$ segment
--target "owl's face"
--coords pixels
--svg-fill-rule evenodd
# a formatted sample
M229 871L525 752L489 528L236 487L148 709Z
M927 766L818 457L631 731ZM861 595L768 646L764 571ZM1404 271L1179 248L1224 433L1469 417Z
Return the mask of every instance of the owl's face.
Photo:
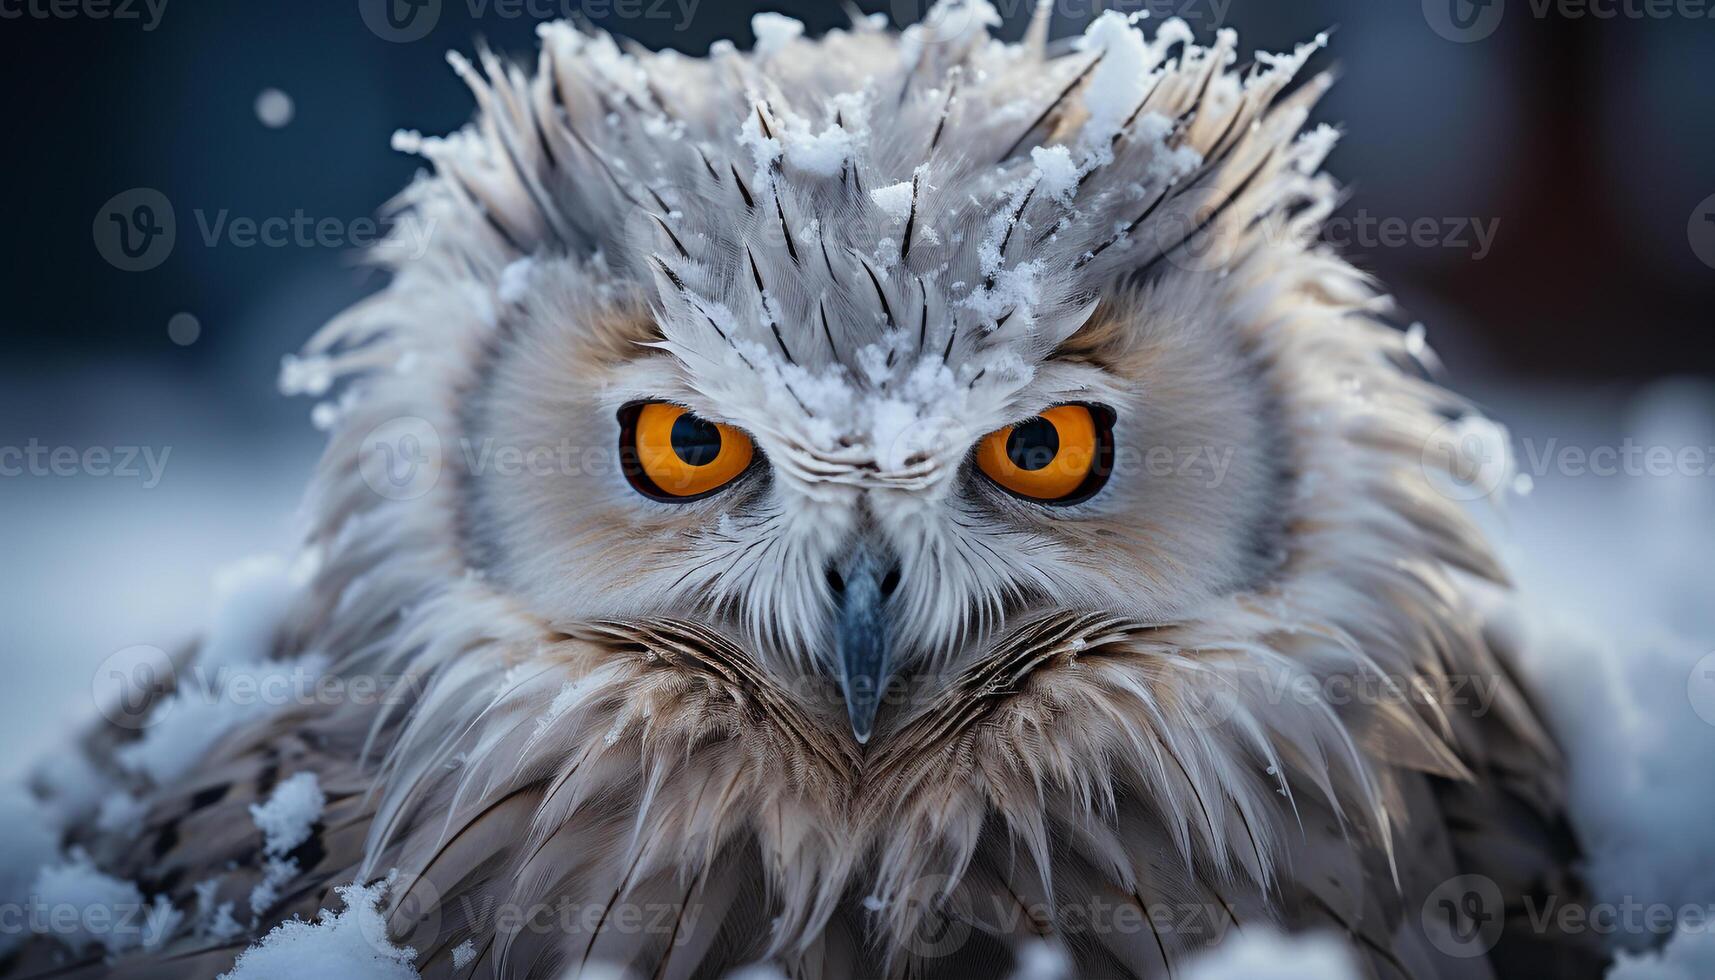
M881 326L874 338L845 342L806 323L782 331L798 369L759 377L755 362L772 356L765 346L740 347L713 361L680 356L646 307L620 302L593 306L587 269L537 261L528 269L532 292L505 312L509 321L466 408L466 533L488 572L549 620L689 618L723 630L807 699L837 682L857 738L908 714L913 692L937 692L937 677L1041 612L1067 610L1108 612L1143 621L1170 620L1209 596L1243 584L1269 561L1284 435L1270 429L1267 373L1241 351L1241 329L1206 300L1219 294L1217 277L1176 267L1148 288L1102 297L1076 331L1033 363L1010 364L1019 379L999 396L982 397L980 369L951 365L913 330ZM555 465L487 467L508 446ZM624 297L627 284L607 282L593 294Z
M972 17L890 33L874 24L699 58L633 52L565 25L546 26L538 71L454 60L483 107L477 124L448 138L396 137L435 164L400 203L441 229L422 258L397 262L388 292L330 325L306 350L357 381L316 485L320 648L346 652L342 669L403 669L430 679L389 750L379 841L440 835L460 804L523 823L484 841L532 841L507 881L528 902L569 887L606 901L635 883L685 882L729 859L770 898L745 923L775 922L764 957L824 950L823 926L882 914L896 963L931 897L1003 901L1088 885L1102 902L1160 877L1163 854L1273 890L1306 825L1389 844L1387 765L1460 776L1429 711L1281 697L1301 682L1442 675L1491 662L1446 569L1500 578L1475 526L1424 480L1440 462L1423 448L1462 405L1418 374L1420 348L1380 319L1386 301L1316 238L1339 195L1320 169L1334 132L1303 126L1327 79L1288 88L1315 43L1241 71L1231 31L1200 47L1175 19L1148 38L1128 17L1108 11L1072 46L992 40L988 3L946 4ZM364 436L406 416L434 425L455 473L416 499L396 500L364 484Z

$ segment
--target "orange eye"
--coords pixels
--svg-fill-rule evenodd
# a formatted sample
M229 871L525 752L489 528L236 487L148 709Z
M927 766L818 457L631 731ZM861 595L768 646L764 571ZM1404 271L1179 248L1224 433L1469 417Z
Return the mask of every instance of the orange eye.
M1079 502L1094 494L1106 481L1112 458L1111 416L1104 410L1076 404L1053 407L1036 417L985 436L977 447L977 466L990 480L1017 496L1045 503L1067 504Z
M755 452L750 438L736 428L702 419L684 408L659 401L629 406L621 412L622 433L620 449L623 469L636 490L656 500L684 501L708 495L729 484L748 468Z

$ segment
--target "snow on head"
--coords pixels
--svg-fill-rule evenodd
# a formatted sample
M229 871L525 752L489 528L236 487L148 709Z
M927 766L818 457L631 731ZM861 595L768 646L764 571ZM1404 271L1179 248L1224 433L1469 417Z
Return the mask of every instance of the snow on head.
M1153 83L1151 72L1159 60L1160 52L1146 44L1141 31L1133 26L1126 15L1110 10L1093 21L1076 43L1079 50L1101 57L1084 92L1084 105L1089 115L1085 124L1084 143L1091 151L1104 152L1107 144L1141 104Z
M914 191L912 181L904 181L870 190L870 196L875 205L896 221L905 221L908 217L913 203Z
M804 34L804 24L796 19L776 13L764 12L753 15L751 22L752 30L756 40L754 51L760 56L765 57L778 52Z
M304 977L361 978L368 980L419 980L412 964L417 954L414 949L395 946L387 941L387 921L379 906L387 885L381 881L366 887L351 884L337 890L346 908L334 916L324 910L315 924L298 919L283 923L241 955L230 972L221 975L220 980L299 980Z

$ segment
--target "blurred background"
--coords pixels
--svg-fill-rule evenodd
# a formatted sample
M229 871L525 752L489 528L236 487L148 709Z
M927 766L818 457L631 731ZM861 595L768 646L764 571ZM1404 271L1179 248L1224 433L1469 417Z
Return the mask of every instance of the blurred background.
M443 134L468 120L472 101L443 58L483 38L503 53L530 54L537 20L574 15L648 45L701 54L718 38L748 45L753 12L783 11L818 33L848 20L839 4L815 0L248 0L0 0L0 81L8 95L0 257L0 648L0 734L11 744L0 773L12 772L90 710L89 679L103 658L134 643L174 647L204 619L211 571L232 559L292 545L296 500L320 445L307 402L277 395L279 361L334 312L380 285L355 259L376 231L368 219L420 166L388 146L395 128ZM1102 8L1184 18L1204 39L1223 26L1239 30L1241 51L1284 50L1332 27L1331 47L1312 62L1343 77L1316 115L1348 133L1328 164L1350 193L1329 236L1389 285L1446 363L1446 377L1510 427L1523 474L1506 516L1520 580L1608 629L1661 631L1715 650L1705 611L1715 539L1715 458L1656 474L1641 464L1606 474L1568 463L1567 448L1698 447L1715 457L1715 123L1715 3L1693 0L1145 0L1055 0L1054 35L1077 33ZM909 23L927 0L860 0L858 8ZM1035 0L997 0L1008 38L1019 35Z

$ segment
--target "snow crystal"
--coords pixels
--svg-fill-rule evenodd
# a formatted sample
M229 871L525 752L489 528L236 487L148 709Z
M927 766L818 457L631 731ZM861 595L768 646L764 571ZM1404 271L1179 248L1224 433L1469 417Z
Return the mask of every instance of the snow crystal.
M302 358L289 354L282 358L278 386L281 394L288 396L305 395L316 397L326 394L332 385L334 374L330 360L322 356L310 356Z
M1310 175L1319 169L1339 140L1339 130L1330 124L1322 123L1312 130L1306 131L1298 136L1299 152L1295 165L1300 174Z
M1042 298L1040 277L1045 268L1040 260L1033 260L1000 270L997 260L993 273L993 283L986 288L975 290L960 303L979 314L991 327L1010 314L1009 322L1015 321L1021 326L1029 327L1035 323L1035 311ZM998 256L998 243L990 251Z
M910 214L914 196L913 184L910 180L874 189L869 192L872 201L895 221L905 221Z
M1036 147L1030 152L1035 166L1040 191L1064 205L1070 205L1072 198L1078 187L1080 173L1078 165L1073 161L1069 150L1065 146L1058 145L1049 147Z
M264 836L264 852L272 856L283 856L310 838L313 826L321 817L327 801L314 772L300 772L278 784L263 805L252 804L249 809L252 818Z
M1259 65L1266 66L1267 70L1259 72L1247 79L1247 87L1263 84L1278 76L1283 75L1288 78L1295 76L1314 53L1328 44L1328 34L1325 32L1317 34L1312 41L1297 45L1291 54L1257 51L1254 58Z
M285 885L298 875L300 869L296 859L278 858L270 858L265 863L263 869L263 877L252 889L248 897L249 906L253 915L259 917L269 910L279 899Z
M109 777L96 768L83 751L69 751L55 754L38 762L32 769L29 781L39 795L38 804L58 827L64 827L83 820L95 813L111 789ZM6 789L0 789L0 797L5 795ZM0 811L4 811L4 804L0 802Z
M124 792L115 792L102 801L96 820L97 828L103 832L129 837L135 834L147 811L147 805L136 797Z
M1182 980L1356 980L1360 976L1345 943L1331 936L1321 935L1286 936L1267 929L1251 928L1235 935L1215 949L1192 958L1179 974Z
M805 27L802 22L779 13L764 12L753 15L751 25L756 41L755 52L758 56L765 57L776 53L803 35Z
M453 949L452 954L453 969L460 970L467 966L476 959L477 952L474 940L467 940Z
M1705 928L1692 929L1682 926L1661 952L1637 955L1620 952L1606 976L1608 980L1707 980L1715 975L1715 933Z
M296 980L308 976L336 978L361 977L371 980L417 980L419 974L410 966L416 955L415 950L393 945L387 941L387 921L379 907L386 885L380 881L367 887L348 885L337 890L346 908L334 916L324 910L314 924L298 919L283 923L241 955L230 972L221 975L220 980Z
M807 130L790 131L785 150L785 161L798 170L819 177L832 177L839 174L860 144L859 135L837 124L831 124L817 134Z
M747 114L737 139L737 144L750 148L755 166L752 178L753 189L758 191L771 185L771 170L782 157L783 149L779 136L764 135L761 119L756 111Z
M522 301L527 294L531 275L534 268L534 260L525 256L510 263L502 270L497 289L498 298L505 304L516 304Z
M1153 57L1158 60L1168 49L1176 44L1190 45L1194 44L1195 38L1194 32L1182 18L1170 17L1164 21L1157 30L1151 45Z
M196 930L199 935L223 941L233 938L243 932L243 927L233 916L234 903L230 901L217 902L219 883L218 879L207 879L195 885L194 890L197 899Z
M135 885L100 872L86 852L75 848L67 861L40 868L29 893L47 912L35 926L65 944L76 955L95 945L111 956L138 947L151 948L163 942L183 918L162 895L149 904ZM67 916L58 909L76 910L76 916Z
M1414 322L1409 326L1405 336L1405 347L1408 353L1419 359L1423 358L1428 350L1426 339L1427 333L1425 325L1420 322Z
M1070 980L1074 974L1067 956L1062 948L1043 941L1030 941L1018 948L1016 955L1016 964L1011 980Z

